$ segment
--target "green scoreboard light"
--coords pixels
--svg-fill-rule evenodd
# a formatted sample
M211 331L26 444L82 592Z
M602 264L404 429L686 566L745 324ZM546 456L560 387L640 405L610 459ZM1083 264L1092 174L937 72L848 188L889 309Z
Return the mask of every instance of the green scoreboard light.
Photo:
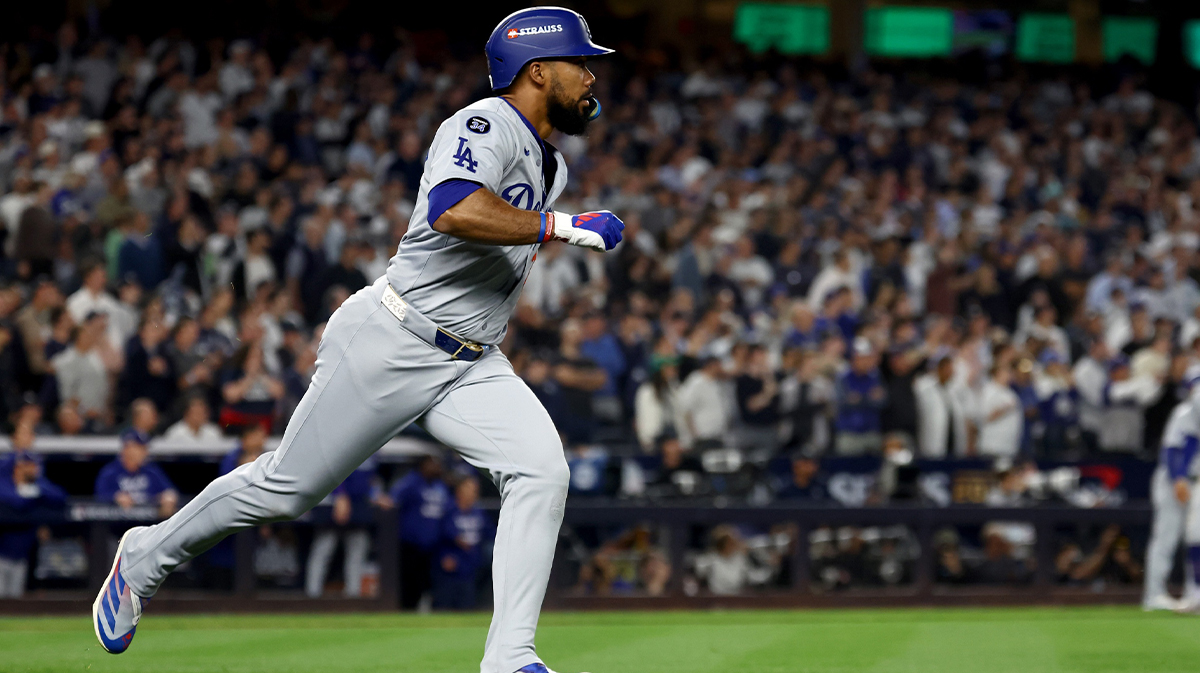
M886 57L945 57L952 55L954 35L954 16L952 10L937 8L903 7L881 7L867 9L865 18L864 47L868 55Z
M1102 24L1103 53L1105 62L1117 61L1127 53L1146 65L1155 63L1158 21L1147 17L1105 17Z
M1025 13L1020 16L1017 27L1016 56L1019 60L1058 63L1069 63L1075 60L1075 22L1068 14Z
M821 5L786 3L782 4L749 2L738 5L735 16L733 34L734 40L747 45L753 52L763 52L773 47L782 54L825 54L830 48L830 14L827 6Z
M1191 20L1184 23L1183 28L1183 43L1185 58L1190 65L1195 68L1200 68L1200 20Z

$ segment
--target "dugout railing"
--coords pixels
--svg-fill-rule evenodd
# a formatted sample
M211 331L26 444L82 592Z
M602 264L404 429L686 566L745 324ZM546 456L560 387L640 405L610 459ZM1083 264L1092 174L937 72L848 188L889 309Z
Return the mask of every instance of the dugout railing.
M797 544L792 545L790 585L734 596L686 595L677 571L663 596L587 596L561 589L570 583L567 555L560 548L547 601L549 607L572 609L619 607L643 609L704 605L738 607L772 606L927 605L1128 602L1136 599L1136 587L1104 592L1057 585L1054 570L1056 529L1116 524L1126 528L1149 527L1153 511L1145 503L1131 503L1118 508L1083 509L1063 506L1000 508L977 506L930 507L910 505L856 508L792 505L718 507L697 503L659 504L587 500L569 505L563 522L566 530L588 526L615 528L648 522L666 533L658 540L672 567L683 569L694 529L730 524L764 528L786 523L793 527ZM358 599L305 599L302 594L259 590L253 563L257 538L252 529L233 535L235 560L231 593L162 591L155 600L156 611L198 611L395 610L399 603L399 548L395 510L373 510L373 549L379 568L378 589L374 597ZM821 592L812 586L808 537L818 527L898 526L910 528L919 548L912 569L912 581L903 586L846 593ZM982 526L998 520L1029 523L1037 533L1033 551L1036 562L1028 582L1018 586L982 587L945 586L935 582L935 533L941 528ZM72 501L63 510L0 511L0 528L24 525L68 525L85 531L88 551L88 592L98 588L110 566L113 535L121 526L156 521L154 508L138 507L126 510L92 501ZM90 602L89 593L75 591L40 591L18 600L0 600L0 613L77 612ZM305 525L326 514L319 508L296 524ZM489 501L484 505L494 510L499 503Z

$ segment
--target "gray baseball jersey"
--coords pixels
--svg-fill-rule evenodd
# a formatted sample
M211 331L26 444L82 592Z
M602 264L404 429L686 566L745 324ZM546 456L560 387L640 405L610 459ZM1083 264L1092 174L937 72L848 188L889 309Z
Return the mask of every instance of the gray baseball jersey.
M498 97L481 100L459 111L440 126L430 147L409 229L387 269L388 282L411 306L442 327L459 336L487 345L502 342L510 318L531 268L538 245L497 246L469 242L434 230L428 220L430 190L442 182L458 179L477 183L516 207L533 211L549 211L568 181L565 162L558 151L542 141L528 121L507 101ZM554 161L556 166L544 167L544 161ZM548 174L554 184L545 184Z
M409 329L405 316L387 299L399 292L417 312L464 337L492 345L500 341L535 254L536 245L501 247L469 243L434 231L427 221L429 190L447 179L473 180L523 210L547 210L566 182L562 156L542 143L520 116L502 99L492 98L468 107L443 124L433 141L411 226L385 276L354 294L330 317L318 348L315 373L276 450L217 479L165 522L128 531L118 567L136 596L152 597L172 570L233 532L264 523L295 518L317 504L378 448L418 419L435 439L455 448L466 461L490 474L503 499L492 563L495 612L480 668L481 673L511 673L538 661L533 639L561 525L570 475L559 436L548 413L499 349L490 349L475 361L458 360ZM544 172L543 152L556 163ZM329 552L325 542L313 554ZM309 591L320 591L316 579Z

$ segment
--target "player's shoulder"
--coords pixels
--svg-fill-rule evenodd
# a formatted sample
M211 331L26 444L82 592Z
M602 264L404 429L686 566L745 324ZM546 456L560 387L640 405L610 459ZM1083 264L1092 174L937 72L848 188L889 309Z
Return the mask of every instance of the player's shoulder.
M510 105L499 97L490 97L469 104L447 119L444 125L477 137L505 137L513 135L519 128L520 123Z

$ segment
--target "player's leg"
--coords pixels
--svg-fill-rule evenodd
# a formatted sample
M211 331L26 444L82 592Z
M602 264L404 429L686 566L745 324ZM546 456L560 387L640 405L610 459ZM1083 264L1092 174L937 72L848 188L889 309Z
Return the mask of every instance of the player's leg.
M344 576L345 582L344 593L346 597L355 598L360 597L362 592L362 580L365 566L370 547L370 537L367 531L362 529L352 529L346 531L343 536L344 552Z
M322 595L330 564L337 547L338 533L335 529L323 529L316 535L310 548L308 560L306 564L305 585L305 594L311 598L317 598Z
M1193 483L1187 509L1183 537L1187 552L1187 572L1192 573L1192 579L1195 584L1200 585L1200 489ZM1185 591L1185 599L1182 603L1182 608L1190 612L1200 612L1200 603L1195 595L1187 596Z
M1185 505L1178 501L1166 470L1160 467L1153 475L1151 485L1151 494L1154 511L1152 530L1146 553L1146 568L1143 598L1143 609L1169 609L1172 605L1163 598L1169 598L1166 583L1171 571L1184 526Z
M265 523L294 519L314 506L376 450L422 413L456 376L459 368L445 354L408 333L379 302L383 286L376 284L355 294L333 315L324 332L312 381L289 422L278 448L214 481L170 519L152 527L134 530L126 542L124 576L139 596L151 596L174 567L200 553L233 532Z
M94 608L97 633L101 638L100 617L106 596L115 614L108 631L132 635L141 604L130 596L151 597L174 568L204 551L233 532L265 523L294 519L315 505L383 444L422 413L447 388L461 370L446 354L407 332L379 302L385 284L378 283L355 294L331 318L324 333L312 382L291 418L278 449L215 480L171 518L154 526L131 530ZM113 639L100 641L113 652L126 649Z
M506 358L498 351L485 356L467 372L450 393L424 416L424 427L439 440L456 449L470 464L489 471L501 494L502 502L493 557L494 613L481 666L481 673L512 673L539 660L534 649L534 637L562 521L570 475L559 436L550 417L529 388L514 373Z

